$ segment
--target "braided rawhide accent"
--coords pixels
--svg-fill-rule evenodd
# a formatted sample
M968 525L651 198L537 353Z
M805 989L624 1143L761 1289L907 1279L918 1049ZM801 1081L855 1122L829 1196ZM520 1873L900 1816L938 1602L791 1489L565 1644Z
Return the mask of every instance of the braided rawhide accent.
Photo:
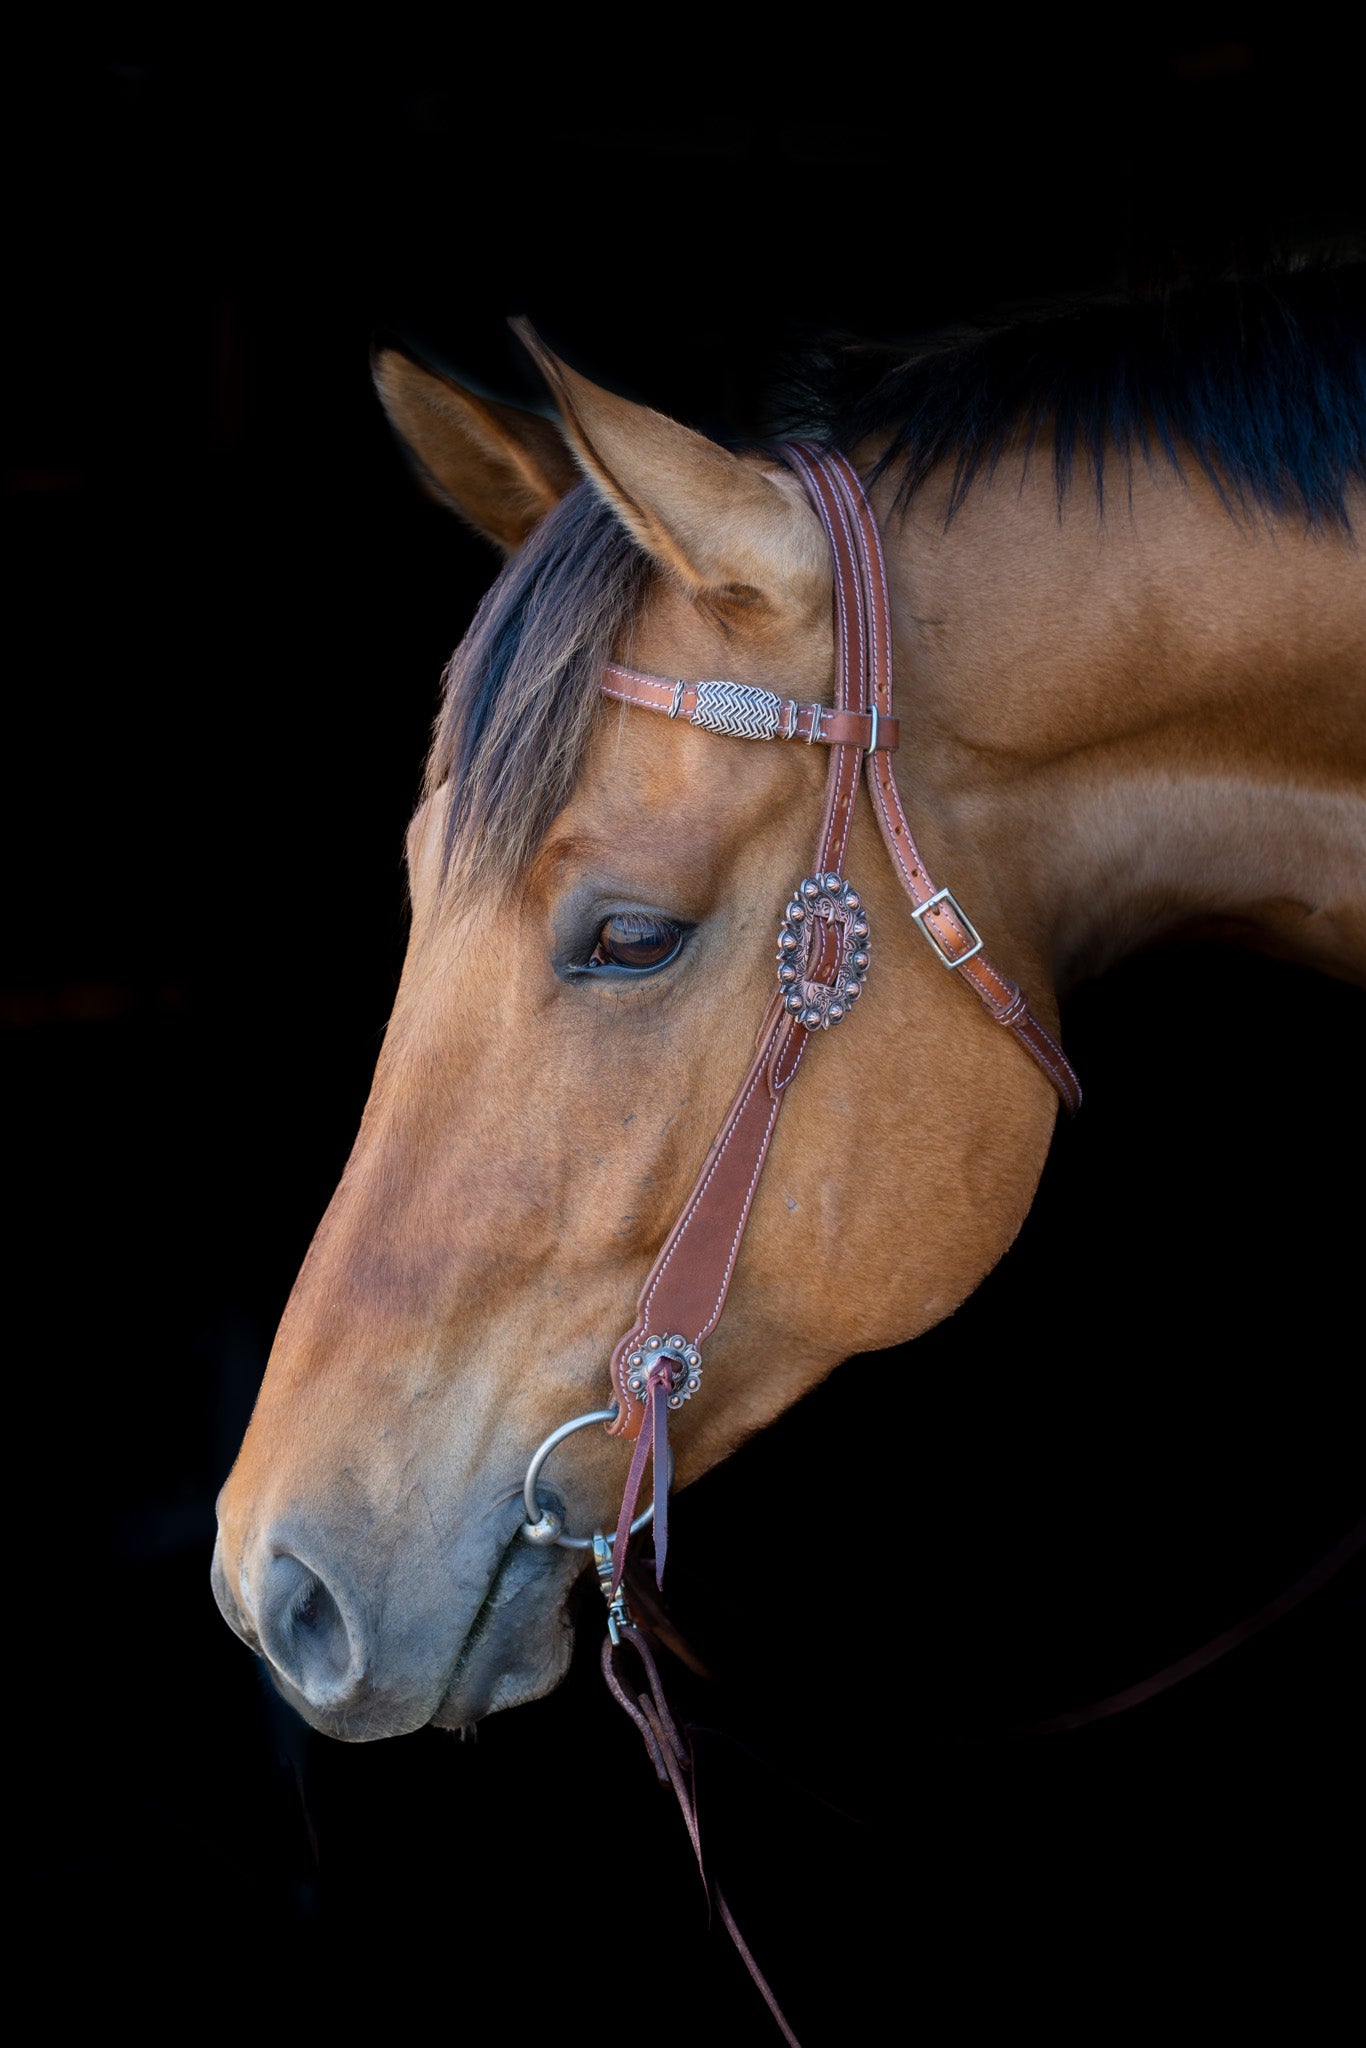
M696 684L696 705L689 722L693 725L723 735L749 739L770 740L778 736L782 699L761 688L728 681L712 680Z

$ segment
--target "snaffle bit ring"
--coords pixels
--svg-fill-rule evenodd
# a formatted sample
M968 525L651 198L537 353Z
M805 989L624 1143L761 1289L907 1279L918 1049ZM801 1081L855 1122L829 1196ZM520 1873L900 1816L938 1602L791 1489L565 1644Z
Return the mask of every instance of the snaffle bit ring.
M583 1414L561 1425L544 1439L531 1458L524 1481L523 1498L528 1518L519 1531L523 1539L539 1547L557 1546L585 1550L593 1548L594 1537L569 1535L565 1532L561 1518L555 1511L543 1507L537 1496L537 1485L542 1468L552 1451L572 1434L589 1426L608 1423L615 1419L618 1411L615 1404ZM632 1536L643 1529L653 1518L654 1508L652 1501L630 1526ZM674 1475L674 1454L670 1446L668 1476L671 1487ZM610 1535L605 1540L610 1547L614 1537Z

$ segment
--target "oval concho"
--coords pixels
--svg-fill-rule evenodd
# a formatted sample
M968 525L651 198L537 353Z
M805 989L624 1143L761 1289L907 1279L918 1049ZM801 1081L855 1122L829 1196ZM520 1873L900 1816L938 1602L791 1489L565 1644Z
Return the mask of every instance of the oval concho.
M869 963L870 930L859 895L836 874L804 878L787 905L778 938L778 977L787 1008L810 1031L827 1028L841 1021L860 994Z

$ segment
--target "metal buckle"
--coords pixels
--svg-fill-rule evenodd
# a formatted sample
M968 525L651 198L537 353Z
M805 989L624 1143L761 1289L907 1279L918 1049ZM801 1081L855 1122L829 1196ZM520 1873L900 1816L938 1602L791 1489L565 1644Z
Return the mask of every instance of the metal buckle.
M952 971L962 967L983 949L983 940L950 890L945 888L939 890L912 912L913 919L943 965ZM948 906L972 942L967 951L959 955L950 954L930 927L923 921L927 913L941 903Z

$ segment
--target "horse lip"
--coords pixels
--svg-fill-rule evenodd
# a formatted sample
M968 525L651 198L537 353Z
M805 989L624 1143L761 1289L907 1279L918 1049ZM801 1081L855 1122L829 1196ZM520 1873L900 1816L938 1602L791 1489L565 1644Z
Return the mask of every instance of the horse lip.
M547 1630L550 1657L541 1659L544 1669L526 1677L526 1699L551 1689L563 1675L569 1656L558 1654L570 1628L563 1599L583 1562L575 1552L559 1547L534 1547L521 1541L519 1523L498 1558L486 1592L460 1646L446 1689L432 1713L431 1724L445 1728L465 1728L491 1711L517 1702L511 1697L499 1697L510 1690L521 1699L518 1679L505 1671L476 1678L473 1697L459 1698L487 1641L500 1633L499 1624L506 1617L516 1620L516 1604L523 1595L541 1588L557 1593L554 1606L548 1613L538 1601L522 1616ZM560 1643L556 1643L554 1625L557 1616L561 1619Z

